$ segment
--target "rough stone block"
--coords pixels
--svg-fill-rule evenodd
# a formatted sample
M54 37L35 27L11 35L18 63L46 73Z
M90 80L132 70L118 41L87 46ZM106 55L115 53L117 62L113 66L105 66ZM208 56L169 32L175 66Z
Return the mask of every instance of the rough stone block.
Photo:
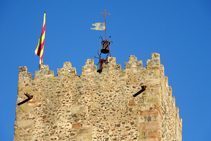
M49 70L49 66L47 65L41 65L40 68L40 70Z
M130 99L128 105L130 106L134 106L135 105L135 101L134 98L132 99Z
M161 64L160 69L161 75L164 76L165 71L164 67L165 66Z
M20 67L19 68L19 73L22 72L27 72L27 67L26 66L22 66Z
M77 114L86 113L87 111L87 107L86 107L82 105L80 106L76 106L71 108L71 110L70 110L72 114Z
M168 86L168 96L172 96L172 90L171 86Z
M153 104L160 105L160 98L157 96L148 96L144 97L144 103L147 104Z
M159 59L160 61L160 54L156 53L151 53L151 59Z
M78 136L77 137L77 141L92 141L92 134L90 132L89 134L85 134Z
M155 104L154 107L154 109L158 111L162 118L162 114L160 109L158 105Z
M179 118L179 109L180 108L176 107L176 118Z
M164 76L164 80L165 78L164 82L166 87L170 86L168 84L168 77L166 76Z
M138 140L141 141L159 141L159 139L140 139L142 140Z
M148 138L156 138L160 140L158 141L161 141L161 134L160 136L159 131L152 131L148 132Z
M160 77L148 77L150 78L146 78L145 83L147 86L153 86L160 85L160 81L161 82L159 78Z
M139 124L141 125L139 127L140 131L148 130L146 131L154 130L158 130L159 128L159 122L157 121L152 121L152 122Z
M116 57L108 57L108 62L111 64L116 64Z
M101 104L100 106L99 102L91 102L90 106L91 104L91 108L96 109L96 108L100 108Z
M82 127L82 124L78 123L79 124L72 124L72 128L74 128L72 129Z
M147 137L147 132L142 131L140 132L139 133L139 137L138 135L139 140L146 139Z
M172 103L172 106L175 107L176 107L175 104L176 103L175 100L176 102L174 95L171 99Z
M154 109L153 110L141 111L140 110L140 115L159 115L159 111L158 111Z
M25 104L19 105L16 107L16 111L17 115L16 113L16 119L18 116L18 120L20 116L22 113L28 113L30 111L30 107L27 103L23 103ZM17 103L21 102L23 100L18 100Z
M27 86L25 87L23 87L18 89L18 93L22 93L22 94L26 93L30 93L31 91L31 87Z
M28 128L32 126L33 126L34 121L32 120L19 120L21 121L17 121L16 120L15 125L20 128L24 128L28 127Z

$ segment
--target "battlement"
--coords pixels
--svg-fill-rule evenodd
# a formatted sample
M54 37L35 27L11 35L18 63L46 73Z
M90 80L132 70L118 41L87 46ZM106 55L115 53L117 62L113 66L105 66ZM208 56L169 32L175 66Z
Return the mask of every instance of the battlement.
M82 68L82 75L77 75L76 70L70 62L64 62L63 68L57 69L57 76L54 76L54 72L50 70L48 65L42 65L39 71L36 71L34 79L32 79L32 74L28 72L25 66L19 68L19 74L18 91L16 113L15 132L14 141L25 140L66 140L79 141L118 140L157 141L182 140L182 121L179 117L179 110L175 105L175 99L172 95L172 90L168 83L168 79L164 74L164 67L160 62L160 55L157 53L152 53L151 59L147 60L146 68L143 67L143 62L138 60L134 55L129 55L129 61L125 63L125 68L121 71L121 65L116 63L116 57L108 57L108 64L104 65L101 73L97 73L97 67L94 63L94 59L87 59L85 64ZM34 98L28 99L27 100L26 93ZM146 86L146 90L141 89L144 84Z
M121 66L120 64L116 64L116 58L114 57L108 57L108 61L109 63L104 66L103 67L102 75L104 75L104 73L107 73L115 71L123 71L127 70L135 72L139 72L142 71L143 67L143 63L142 60L138 61L136 57L134 55L130 55L129 58L129 62L126 62L125 65L125 69L121 70ZM94 64L94 60L92 59L87 59L85 63L85 66L82 67L82 75L90 75L94 73L94 74L98 74L96 70L97 70L97 66L95 65ZM71 62L66 62L63 64L63 68L57 69L57 76L64 75L72 74L77 75L76 70L76 68L72 66ZM160 69L160 68L162 65L160 63L160 55L157 53L152 53L151 59L147 60L147 63L146 68L149 69L155 68ZM35 71L35 79L43 77L55 77L54 75L54 71L49 70L49 66L47 65L42 65L39 71ZM21 77L27 77L32 79L32 74L28 72L27 71L27 67L25 66L21 66L23 67L19 67L19 76Z

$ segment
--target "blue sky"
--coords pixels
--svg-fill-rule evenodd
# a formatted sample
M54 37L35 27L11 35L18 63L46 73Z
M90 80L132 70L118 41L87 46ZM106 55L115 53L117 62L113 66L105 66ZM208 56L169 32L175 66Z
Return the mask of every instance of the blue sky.
M165 68L165 75L168 76L169 84L173 90L173 95L176 99L176 105L180 110L180 116L183 120L183 141L197 141L201 140L206 141L210 139L211 129L210 94L211 66L210 48L211 44L211 2L208 0L126 0L66 0L58 1L54 0L18 1L14 0L6 1L1 0L0 3L0 29L1 53L0 58L1 62L0 77L1 98L0 107L0 135L2 140L7 141L13 140L14 132L15 111L17 96L17 90L19 66L27 66L29 72L33 73L38 70L39 57L34 54L34 51L41 33L44 11L46 11L46 35L43 62L49 65L50 70L53 70L56 77L57 68L63 68L63 62L70 61L72 66L76 68L77 74L81 74L81 69L85 64L86 59L91 58L97 65L98 60L94 58L100 45L101 40L99 36L105 38L104 31L95 31L90 29L95 22L104 22L104 16L99 14L105 10L112 15L107 16L107 36L111 35L113 43L110 47L112 56L116 57L116 61L124 68L124 63L128 61L129 55L134 55L146 65L146 60L151 58L151 52L161 53L161 62Z

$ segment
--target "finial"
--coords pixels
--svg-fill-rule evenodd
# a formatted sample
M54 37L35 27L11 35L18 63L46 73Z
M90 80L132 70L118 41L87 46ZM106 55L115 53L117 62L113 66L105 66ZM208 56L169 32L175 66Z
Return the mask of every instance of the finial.
M99 13L105 15L105 41L106 39L106 15L110 15L110 13L106 13L106 8L104 11L105 13L101 13L103 12Z
M106 15L110 15L110 13L106 13L106 10L104 11L105 13L101 13L99 14L104 14L105 16L105 40L103 40L103 39L100 35L99 39L100 38L102 39L101 44L101 45L98 50L97 55L98 53L98 57L94 56L94 57L99 59L99 61L97 65L99 65L97 72L100 72L98 73L102 72L103 65L107 64L108 62L108 56L110 55L111 58L110 47L110 43L112 42L113 44L113 42L108 40L112 37L110 35L107 41L106 38ZM107 54L105 58L101 58L101 54L103 53L103 54ZM99 52L100 50L100 54Z

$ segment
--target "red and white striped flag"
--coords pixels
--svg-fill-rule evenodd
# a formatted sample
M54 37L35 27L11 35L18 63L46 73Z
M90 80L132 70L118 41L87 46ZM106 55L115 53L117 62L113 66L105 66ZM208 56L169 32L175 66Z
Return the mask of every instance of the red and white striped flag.
M43 26L41 35L39 39L37 47L35 51L35 54L40 57L39 64L42 65L43 63L43 55L44 49L45 35L45 27L46 17L45 19L46 15L46 12L44 12Z

